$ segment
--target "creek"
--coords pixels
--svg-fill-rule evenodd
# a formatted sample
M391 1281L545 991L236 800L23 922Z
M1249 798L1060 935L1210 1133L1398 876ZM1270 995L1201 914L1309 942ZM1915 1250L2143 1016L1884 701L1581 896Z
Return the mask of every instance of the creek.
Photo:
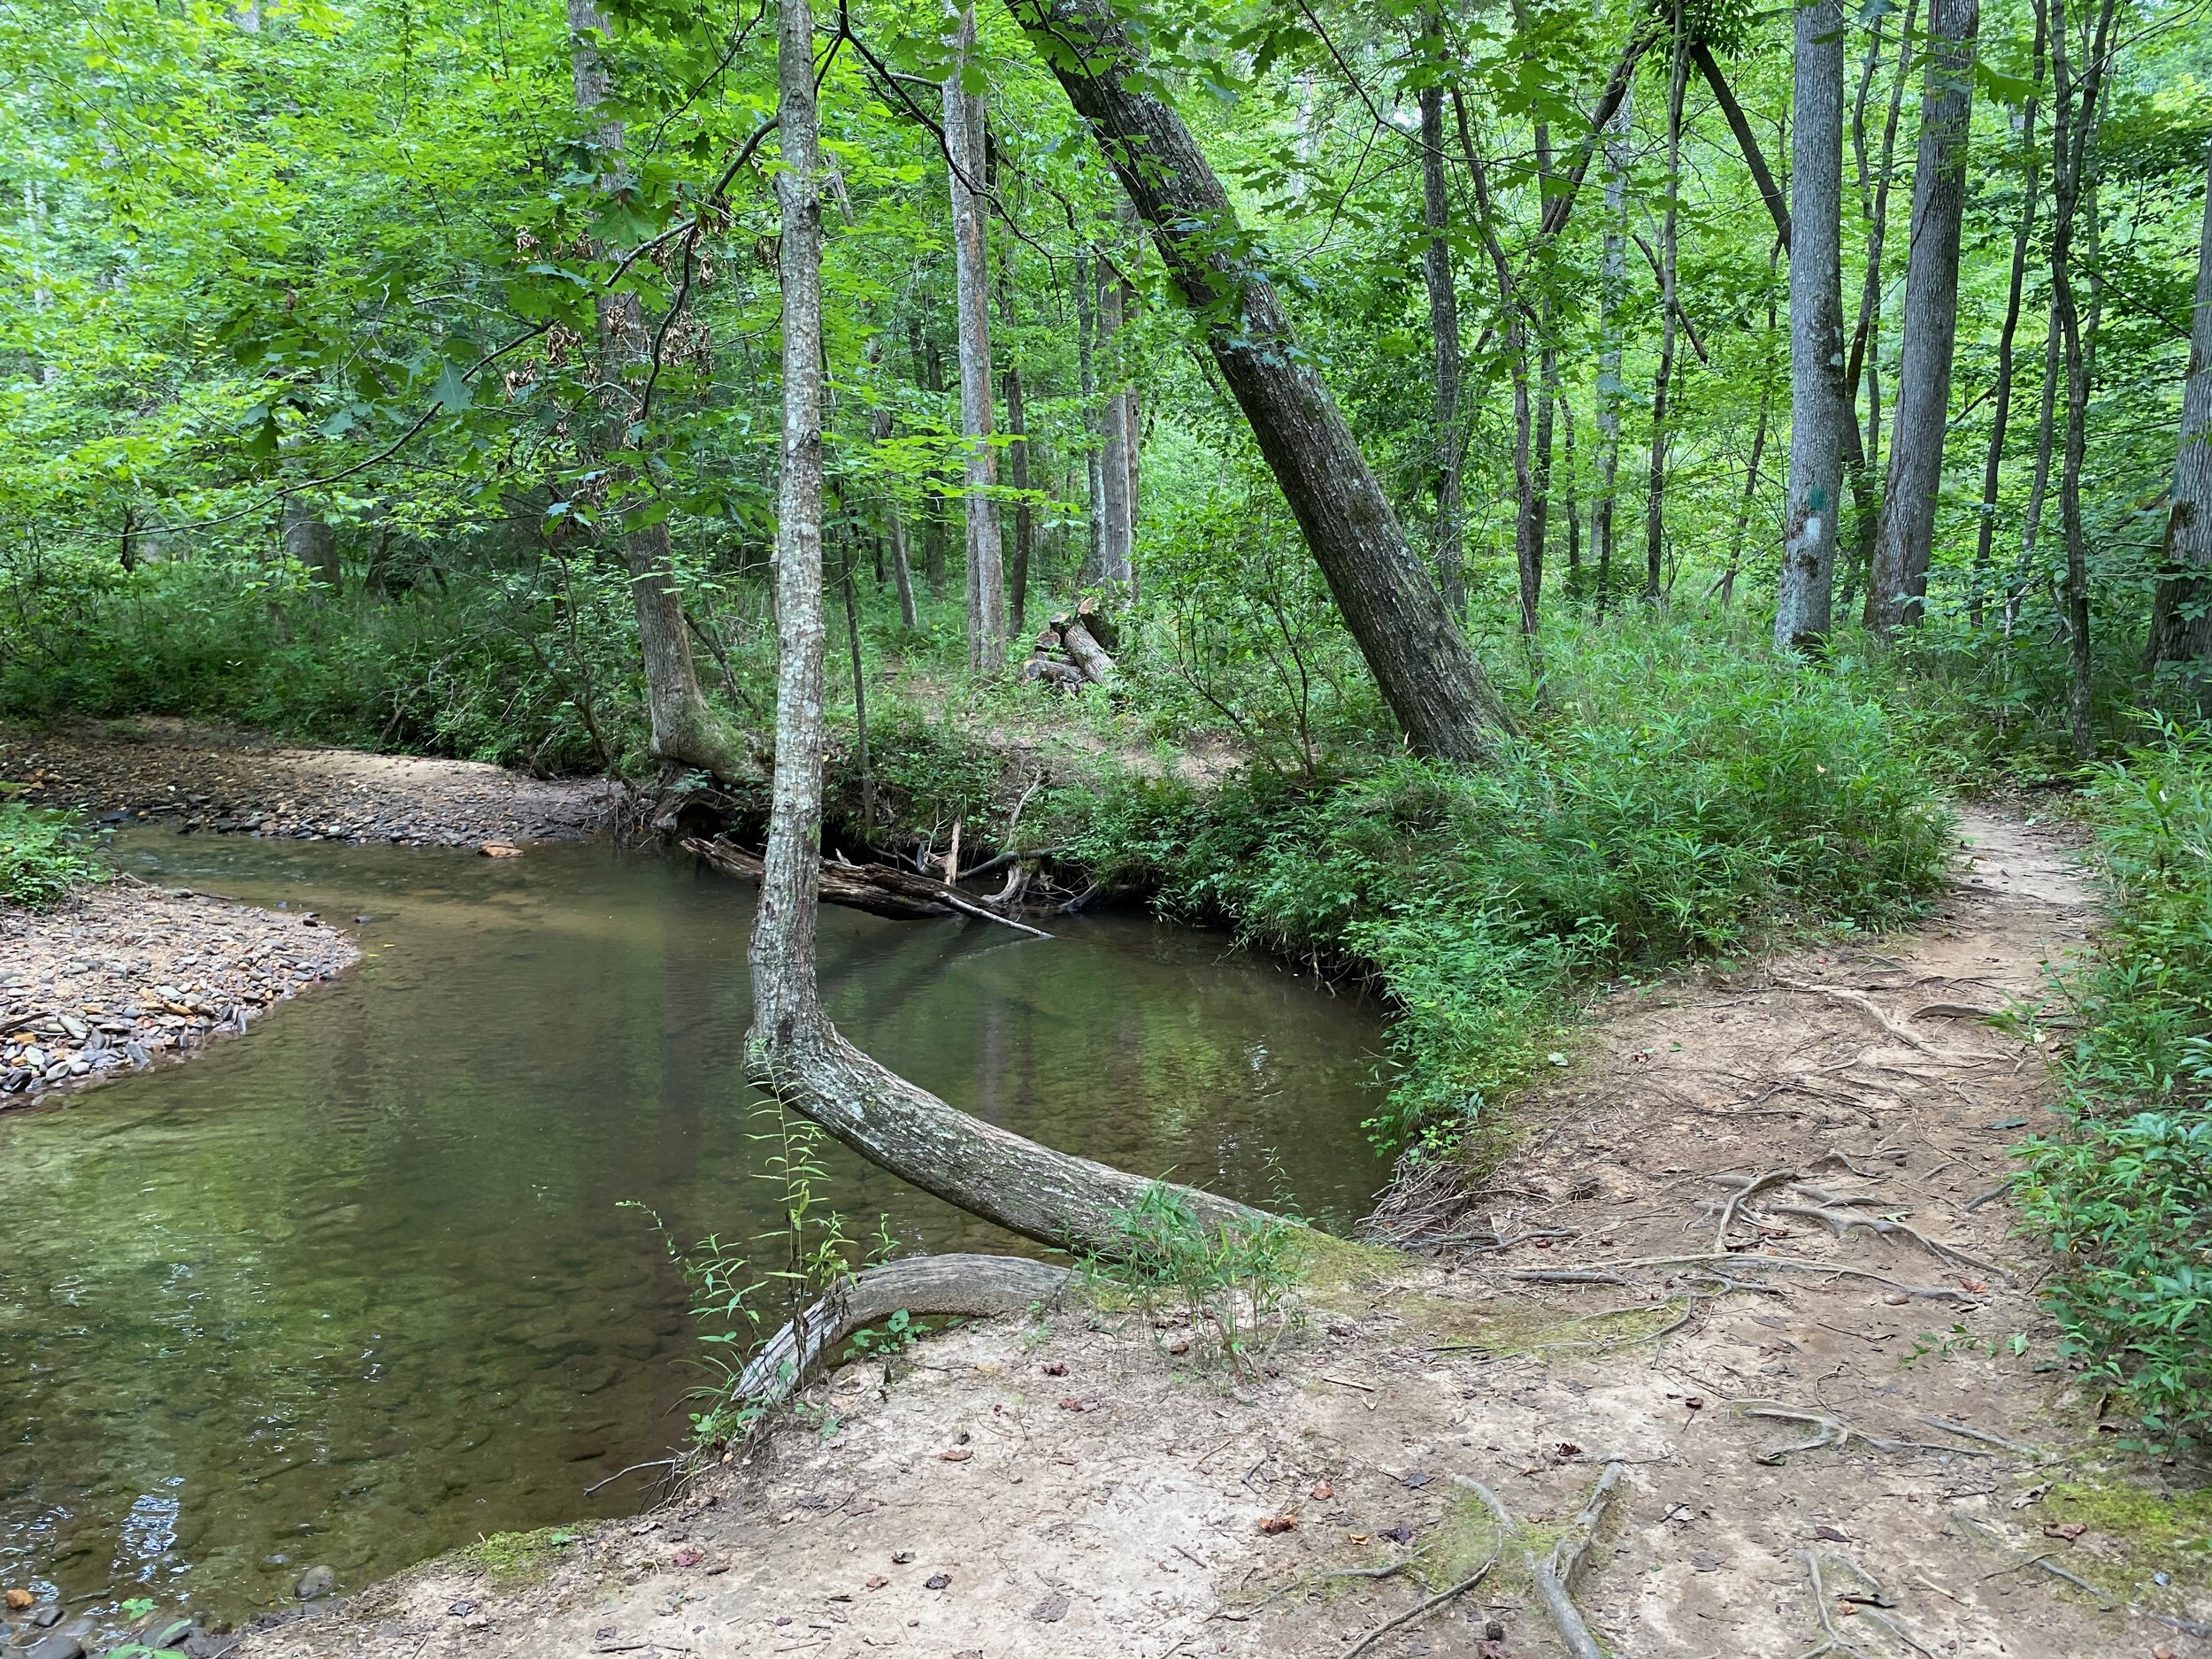
M541 845L521 857L142 831L118 838L121 867L149 880L318 913L362 941L363 962L203 1055L78 1095L66 1108L0 1116L0 1580L98 1614L130 1597L233 1618L285 1601L305 1568L327 1565L347 1589L480 1536L637 1509L643 1477L593 1485L679 1445L709 1356L666 1240L755 1241L776 1227L780 1188L765 1176L759 1102L742 1079L751 890L691 865L595 844ZM825 998L839 1025L890 1065L959 1105L1056 1147L1348 1225L1386 1176L1359 1128L1376 1106L1374 1011L1210 934L1120 916L1060 919L1049 941L976 923L895 923L826 908L821 953ZM868 1235L881 1223L904 1248L1008 1248L1004 1236L829 1147L818 1194Z

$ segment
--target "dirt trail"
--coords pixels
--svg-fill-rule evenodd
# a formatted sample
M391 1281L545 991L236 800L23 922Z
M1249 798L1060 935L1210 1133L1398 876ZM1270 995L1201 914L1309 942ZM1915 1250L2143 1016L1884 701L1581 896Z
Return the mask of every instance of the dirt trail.
M1523 1108L1532 1132L1481 1195L1431 1220L1468 1240L1460 1256L1409 1269L1385 1257L1313 1294L1309 1321L1245 1384L1189 1370L1142 1317L1073 1310L934 1338L895 1367L856 1362L812 1390L812 1417L653 1517L585 1530L503 1580L464 1560L433 1563L324 1615L250 1638L245 1659L497 1659L592 1654L1008 1656L1348 1655L1359 1638L1475 1571L1494 1535L1463 1481L1485 1482L1524 1524L1555 1531L1578 1510L1608 1459L1624 1463L1624 1486L1576 1594L1606 1652L1647 1659L1799 1655L2208 1655L2212 1643L2062 1585L2053 1567L2184 1620L2212 1618L2202 1583L2157 1586L2125 1538L2066 1534L2065 1479L2094 1463L2095 1406L2060 1369L2032 1287L2045 1263L2009 1230L2003 1148L2050 1094L2038 1054L1980 1022L1939 1010L2038 996L2039 964L2079 941L2092 912L2059 836L1978 811L1964 825L1974 852L1949 907L1926 931L1625 994L1599 1011L1578 1063ZM1558 1654L1517 1545L1486 1581L1379 1640L1366 1655ZM1900 1235L1833 1237L1817 1210L1906 1219L1956 1256ZM1810 1416L1760 1421L1731 1408L1761 1399ZM1776 1176L1724 1217L1725 1184ZM1410 1558L1418 1572L1307 1580ZM1772 1449L1848 1427L1852 1440L1776 1456ZM1724 1230L1731 1260L1633 1266L1710 1251ZM1572 1270L1610 1277L1585 1286L1515 1278ZM1801 1270L1791 1261L1859 1268L1877 1279ZM1812 1594L1807 1554L1816 1551L1829 1597Z

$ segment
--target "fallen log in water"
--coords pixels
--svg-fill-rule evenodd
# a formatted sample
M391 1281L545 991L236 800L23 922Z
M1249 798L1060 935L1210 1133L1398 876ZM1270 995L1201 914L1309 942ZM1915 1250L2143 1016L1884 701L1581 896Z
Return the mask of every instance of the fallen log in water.
M856 865L839 860L819 860L818 892L823 901L895 919L927 919L957 913L986 920L1040 938L1051 937L1042 930L994 910L990 904L949 883L879 863ZM687 837L680 844L723 873L757 883L764 879L763 858L724 840Z

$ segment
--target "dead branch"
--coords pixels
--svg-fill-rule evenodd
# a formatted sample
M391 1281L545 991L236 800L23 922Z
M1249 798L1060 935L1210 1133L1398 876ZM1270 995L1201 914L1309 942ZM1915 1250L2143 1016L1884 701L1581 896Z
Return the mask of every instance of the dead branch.
M950 883L877 863L858 865L824 858L819 866L819 893L823 901L895 919L923 919L958 913L993 922L1039 938L1052 937L1042 930L1002 913ZM726 841L687 837L680 844L725 874L757 882L764 878L762 858Z
M1498 1556L1495 1551L1472 1575L1444 1591L1430 1597L1413 1609L1378 1627L1347 1651L1342 1659L1356 1659L1386 1634L1405 1625L1439 1607L1445 1605L1482 1582L1497 1564Z
M1943 1018L1981 1020L1989 1020L2000 1018L2004 1010L1982 1008L1975 1005L1946 1002L1937 1002L1924 1005L1907 1016L1908 1021L1931 1018Z

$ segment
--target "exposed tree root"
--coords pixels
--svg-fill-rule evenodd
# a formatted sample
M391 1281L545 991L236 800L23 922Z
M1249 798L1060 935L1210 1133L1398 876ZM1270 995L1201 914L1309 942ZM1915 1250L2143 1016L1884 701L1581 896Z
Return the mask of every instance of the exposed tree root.
M1624 1478L1625 1464L1617 1458L1607 1463L1588 1500L1547 1556L1540 1558L1533 1550L1525 1551L1525 1559L1537 1594L1570 1659L1609 1659L1604 1648L1596 1641L1572 1601L1572 1591ZM1496 1494L1485 1484L1471 1477L1451 1475L1452 1483L1479 1498L1502 1528L1496 1558L1511 1537L1523 1530Z
M1907 1237L1926 1248L1939 1258L1955 1264L1986 1272L2010 1281L2014 1276L2003 1268L1938 1240L1905 1222L1826 1205L1777 1204L1770 1207L1772 1214L1813 1219L1831 1228L1838 1239L1844 1239L1855 1226L1881 1234Z
M1497 1565L1498 1556L1494 1552L1476 1572L1442 1592L1430 1597L1411 1609L1378 1627L1347 1651L1342 1659L1356 1659L1386 1635L1412 1622L1435 1609L1449 1602L1482 1582Z
M1921 1450L1954 1452L1965 1455L1986 1455L1990 1454L1923 1442L1880 1438L1830 1413L1767 1400L1749 1400L1731 1402L1731 1409L1742 1417L1799 1423L1814 1426L1813 1439L1777 1447L1755 1455L1755 1462L1766 1466L1780 1466L1790 1455L1832 1447L1841 1450L1855 1440L1880 1451Z
M1071 1282L1071 1270L1023 1257L957 1253L898 1259L866 1269L841 1281L778 1332L752 1356L741 1376L737 1394L750 1402L775 1403L788 1396L826 1356L856 1332L902 1310L917 1315L980 1317L1019 1312L1056 1301Z
M1826 996L1844 1002L1866 1015L1898 1041L1932 1058L1947 1061L1961 1058L1928 1042L1903 1023L1895 1019L1863 993L1844 987L1815 985L1778 978L1771 982L1778 987L1799 994Z

